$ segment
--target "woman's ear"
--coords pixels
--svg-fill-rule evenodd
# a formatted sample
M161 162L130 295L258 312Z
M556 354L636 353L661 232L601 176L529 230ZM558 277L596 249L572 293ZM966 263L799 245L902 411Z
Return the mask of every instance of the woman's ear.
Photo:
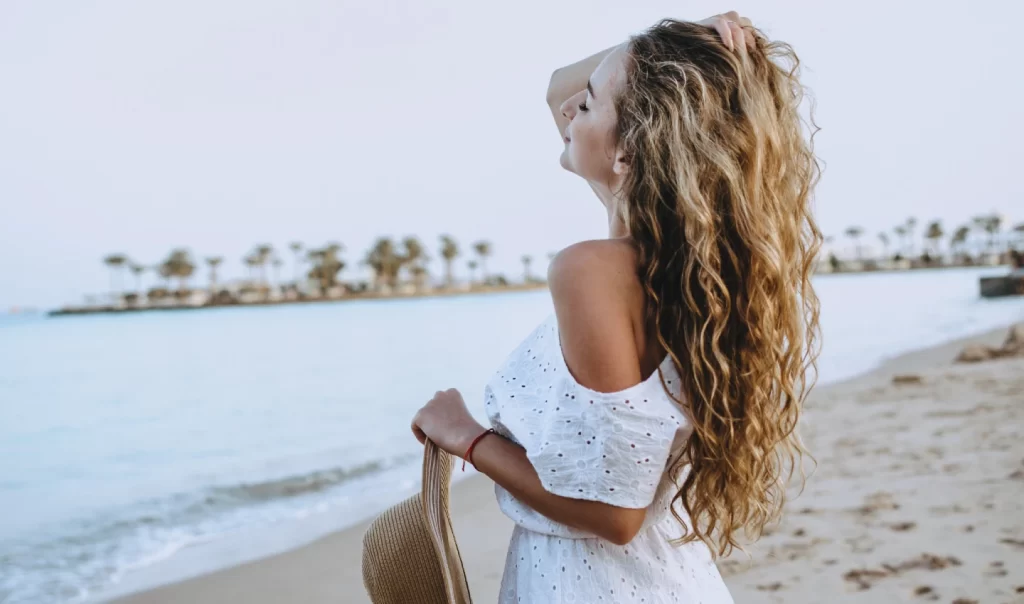
M613 172L618 176L625 176L628 172L629 166L629 162L625 152L620 148L616 153L616 154L613 166Z

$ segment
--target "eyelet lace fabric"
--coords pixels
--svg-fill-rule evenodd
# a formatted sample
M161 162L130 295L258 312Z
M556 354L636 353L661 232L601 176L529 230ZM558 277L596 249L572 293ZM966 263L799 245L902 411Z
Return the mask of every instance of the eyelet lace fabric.
M693 430L679 406L665 390L679 398L680 378L669 358L645 381L619 392L602 394L576 382L564 362L555 315L551 315L512 352L485 388L485 409L494 430L523 446L545 489L555 495L647 510L644 527L630 543L622 547L551 520L523 504L498 485L495 489L500 509L516 523L506 561L499 603L587 602L615 602L731 604L732 600L705 545L699 541L676 547L669 541L682 535L683 530L670 511L671 501L678 488L667 471ZM685 520L685 511L676 507Z

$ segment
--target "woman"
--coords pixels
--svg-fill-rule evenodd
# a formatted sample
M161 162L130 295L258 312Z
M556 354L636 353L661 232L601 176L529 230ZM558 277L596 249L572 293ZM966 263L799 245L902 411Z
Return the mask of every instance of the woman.
M467 460L495 481L500 508L516 522L501 587L500 602L732 602L712 560L739 545L741 532L754 539L782 510L785 482L803 451L794 430L817 350L818 304L809 279L821 236L810 214L810 194L819 170L797 110L803 93L796 76L797 58L786 44L770 42L734 12L699 23L664 21L619 46L554 72L547 96L565 144L561 165L587 180L608 212L609 239L575 244L556 256L548 274L556 314L537 328L497 371L484 393L491 432L473 420L457 390L440 391L413 419L414 433Z

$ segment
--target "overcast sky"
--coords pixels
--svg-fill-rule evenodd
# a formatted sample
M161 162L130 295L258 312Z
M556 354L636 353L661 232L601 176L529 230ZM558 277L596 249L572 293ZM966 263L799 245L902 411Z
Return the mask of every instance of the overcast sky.
M1024 2L838 2L774 0L719 2L546 2L283 0L126 0L94 1L0 0L0 306L62 304L109 287L102 256L119 251L144 264L158 263L172 246L188 246L196 256L224 255L228 278L243 274L241 259L256 243L344 243L352 267L377 235L418 235L432 250L440 233L451 233L467 247L479 237L494 241L492 268L519 276L521 254L535 254L543 271L547 253L576 241L606 236L604 212L582 182L557 167L561 143L543 99L551 70L607 46L665 16L697 19L735 7L776 38L791 42L806 65L804 80L817 98L818 152L828 165L816 201L818 218L826 233L835 234L856 223L872 234L912 215L923 221L941 217L949 230L977 212L1002 211L1010 223L1024 221L1021 25Z

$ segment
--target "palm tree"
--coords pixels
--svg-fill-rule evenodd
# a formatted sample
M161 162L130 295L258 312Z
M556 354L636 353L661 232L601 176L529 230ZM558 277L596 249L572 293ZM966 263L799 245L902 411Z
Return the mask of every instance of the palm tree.
M908 256L913 256L915 252L915 247L914 234L918 220L914 217L909 217L906 221L906 226L910 247L908 251Z
M217 268L223 261L223 257L217 256L213 257L208 257L204 259L209 267L210 273L210 291L215 291L217 284Z
M532 281L532 277L530 273L530 268L532 261L532 257L528 255L521 256L521 261L524 266L524 283L529 283Z
M414 263L424 258L425 256L424 249L420 241L415 236L407 236L403 241L404 252L403 256L406 262Z
M422 281L427 271L424 265L428 258L422 243L415 236L409 236L404 239L402 243L404 250L399 258L402 266L405 266L411 277L416 278ZM422 272L415 269L423 269Z
M255 247L253 255L260 272L260 280L262 284L267 285L268 283L266 271L266 266L270 260L273 252L273 247L269 244L262 244Z
M972 218L971 221L973 227L979 231L986 232L989 230L990 217L985 215L980 215ZM984 251L991 251L991 237L985 244Z
M259 258L255 253L251 253L243 258L243 261L247 268L248 277L250 281L254 281L255 279L254 275L261 262Z
M459 255L459 250L456 242L450 235L441 235L441 255L445 262L445 279L446 287L451 288L453 285L453 276L452 267L454 259Z
M882 244L883 248L883 257L887 259L889 258L889 254L890 238L886 232L878 232L878 237Z
M187 250L178 248L172 251L168 259L164 262L161 270L161 274L165 273L169 277L175 277L179 279L179 293L183 294L187 289L187 282L194 272L195 266Z
M862 235L864 231L863 228L857 226L853 226L846 229L845 235L854 241L856 257L859 261L862 257L862 250L858 240Z
M125 265L129 263L128 257L123 254L111 254L103 259L104 264L108 266L111 270L111 293L113 298L116 299L123 288L122 272Z
M275 284L280 284L281 282L280 273L284 263L279 257L275 255L271 260L271 264L273 268L274 280Z
M300 242L292 242L288 245L294 256L294 280L296 284L298 283L300 276L302 260L301 254L303 250L303 244Z
M170 289L170 280L173 276L170 271L170 269L166 263L162 263L152 266L151 269L163 280L163 289L169 291Z
M129 267L129 269L132 273L135 279L135 288L137 293L141 298L142 290L141 278L146 269L144 265L132 263Z
M964 254L964 248L971 230L971 227L966 225L962 225L955 231L951 238L950 245L950 250L952 255L960 255Z
M470 275L470 285L474 284L476 280L475 277L475 272L477 268L478 264L476 260L471 260L467 262L467 267L469 271Z
M894 227L894 231L899 239L899 250L898 254L902 257L907 256L907 245L906 240L908 233L907 225L899 225Z
M1024 246L1024 221L1015 225L1012 229L1020 243Z
M482 275L482 281L486 282L488 278L488 274L486 262L487 258L492 252L491 243L485 240L477 241L473 246L473 250L479 255Z
M988 240L987 244L990 251L997 247L996 244L996 240L1000 231L1003 220L1002 216L998 214L993 214L986 217L985 216L984 229L988 236Z
M330 244L322 249L312 249L308 251L308 257L312 263L312 267L308 275L309 279L316 281L319 285L321 292L326 292L337 285L337 275L346 265L338 256L342 249L341 244Z
M393 287L397 284L398 273L403 263L403 258L396 253L393 241L387 237L379 237L363 262L374 270L374 286L379 289L385 283Z
M323 282L322 273L318 268L324 261L326 254L326 249L320 249L310 248L306 250L306 259L309 263L311 268L307 275L307 279L316 281L322 286Z
M929 248L932 255L937 257L939 254L940 241L945 234L942 228L940 221L936 220L929 223L929 224L924 237L929 241Z

